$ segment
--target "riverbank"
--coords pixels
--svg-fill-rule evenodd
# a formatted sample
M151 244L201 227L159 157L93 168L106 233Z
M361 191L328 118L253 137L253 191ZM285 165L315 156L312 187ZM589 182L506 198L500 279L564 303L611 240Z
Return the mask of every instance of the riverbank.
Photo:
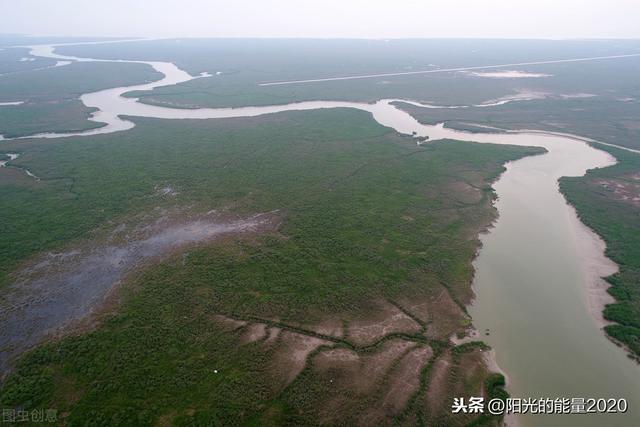
M616 344L625 346L631 357L637 358L640 353L640 346L638 342L640 334L639 325L633 319L637 317L633 312L634 308L640 306L640 297L634 292L632 283L636 280L638 269L634 248L640 246L640 238L635 223L633 209L640 206L634 198L640 199L640 191L634 183L634 171L640 170L640 150L597 141L591 138L564 133L534 130L516 130L497 128L481 123L469 130L477 134L491 134L496 131L509 134L528 133L543 135L551 135L587 143L593 147L607 152L619 159L619 163L612 167L590 170L583 179L565 178L560 179L563 194L576 209L578 217L597 232L597 236L582 238L593 241L590 245L602 246L609 257L622 266L622 271L612 276L616 271L614 267L601 262L597 262L587 254L581 255L585 258L584 269L601 269L604 274L585 277L584 281L590 295L588 305L599 326L604 328L607 334ZM406 109L422 120L427 119L431 123L430 110L419 114L414 108ZM461 127L456 123L447 124L454 129L467 130L466 126ZM576 249L581 253L584 246L576 243ZM604 281L596 276L607 277ZM607 245L600 243L603 238ZM585 231L584 236L590 234Z
M575 206L582 221L600 235L606 243L606 254L621 266L619 272L607 278L608 286L607 292L615 299L615 303L606 306L603 314L608 323L604 328L610 336L627 347L637 359L640 354L640 327L636 313L640 304L640 296L635 289L640 272L637 249L640 245L640 230L637 219L637 210L640 206L640 185L639 181L640 155L611 147L605 149L618 158L618 164L610 168L590 171L583 179L565 178L560 181L560 188L571 204Z

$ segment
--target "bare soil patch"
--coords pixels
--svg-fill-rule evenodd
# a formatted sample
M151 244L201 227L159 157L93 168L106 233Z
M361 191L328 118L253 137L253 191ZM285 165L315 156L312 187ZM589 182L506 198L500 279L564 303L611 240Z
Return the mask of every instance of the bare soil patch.
M597 182L605 191L612 193L614 199L630 204L640 209L640 174L627 175L626 179L602 179Z
M453 361L450 353L446 352L435 362L432 368L428 387L425 396L425 403L426 407L431 414L439 413L446 409L446 405L448 396L448 387L449 377Z
M279 386L285 386L291 383L305 367L307 359L311 352L315 350L322 345L330 345L330 342L313 337L287 331L282 332L281 343L274 355L273 361L274 365L274 370L277 374L276 377L282 381Z
M379 340L386 335L393 333L404 333L408 334L419 333L421 330L421 325L398 308L387 301L380 300L372 303L372 306L367 308L365 312L367 314L349 323L349 338L355 345L369 345Z
M441 292L430 301L430 306L429 323L425 334L428 338L435 339L446 340L453 334L461 329L461 321L467 317L462 310L451 297L449 292L443 288Z
M262 324L250 324L246 329L244 333L240 339L240 344L246 344L261 340L267 336L267 330L266 325Z
M427 346L423 346L413 350L403 357L396 368L390 376L389 384L385 395L382 401L382 407L387 415L395 416L401 413L406 406L411 396L417 391L420 384L420 375L422 370L433 356L433 352L431 348Z
M45 254L31 264L15 274L15 280L0 304L0 322L3 326L0 332L0 372L7 372L12 359L29 348L41 342L48 336L59 336L97 311L108 301L111 291L128 275L138 270L143 266L192 245L212 242L230 235L247 235L274 229L277 224L274 214L260 214L245 218L233 218L212 212L187 218L174 214L164 212L153 222L131 227L119 226L107 238L68 248L63 252Z
M331 424L352 420L354 425L392 425L402 418L402 425L411 425L416 415L409 405L415 395L429 420L436 422L449 420L451 396L474 396L483 394L484 380L492 369L482 351L476 349L453 356L452 349L455 344L446 338L459 329L464 314L451 298L445 288L430 298L401 298L396 302L377 300L362 306L355 320L352 312L321 320L314 325L287 324L273 319L247 323L226 315L215 318L231 332L235 329L240 345L262 340L263 350L268 356L267 372L273 379L272 393L278 395L290 387L303 387L314 412L322 423ZM349 334L343 337L335 332L342 321L349 321ZM304 384L322 384L324 388L313 391ZM447 347L436 352L428 342L435 338L434 345ZM423 384L420 378L428 367L427 382ZM428 329L424 338L418 332Z

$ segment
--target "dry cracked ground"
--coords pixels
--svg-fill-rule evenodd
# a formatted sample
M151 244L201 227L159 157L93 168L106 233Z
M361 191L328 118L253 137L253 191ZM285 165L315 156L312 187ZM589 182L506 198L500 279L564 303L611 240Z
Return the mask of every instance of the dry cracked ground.
M219 314L212 319L237 337L238 346L256 345L269 355L274 396L289 387L302 393L310 393L309 409L315 411L321 425L417 425L419 421L432 425L465 425L474 420L472 416L458 416L454 419L450 416L452 397L487 396L483 385L492 364L492 353L486 346L470 341L456 345L457 339L450 339L466 316L444 288L429 299L392 301L382 299L373 301L359 313L331 317L312 326L280 322L276 319L240 318ZM320 384L320 392L306 384Z

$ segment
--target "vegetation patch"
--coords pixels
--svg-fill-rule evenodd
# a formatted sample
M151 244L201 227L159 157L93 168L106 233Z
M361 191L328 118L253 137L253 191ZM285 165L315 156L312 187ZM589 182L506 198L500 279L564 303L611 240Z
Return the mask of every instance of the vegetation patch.
M126 86L158 80L163 76L147 65L143 64L96 62L75 62L68 65L7 75L0 77L0 102L15 101L23 101L22 105L0 107L0 134L7 138L23 136L46 132L70 132L87 130L103 126L103 124L87 120L96 109L85 107L78 98L83 94L120 86Z
M104 238L119 225L118 220L153 210L190 206L191 211L205 213L224 205L239 216L277 210L284 221L277 232L244 239L237 236L191 248L133 274L120 289L122 305L95 330L38 347L25 356L0 390L2 407L57 407L67 424L150 425L161 421L176 424L267 425L277 423L311 426L330 414L319 414L322 404L340 395L342 402L334 410L346 423L360 419L389 424L435 419L451 410L447 404L431 415L423 404L434 361L454 348L447 336L465 328L468 320L462 307L470 300L471 264L478 246L477 234L495 218L490 187L507 161L538 153L539 149L443 141L421 146L376 124L365 112L350 110L321 110L233 120L179 121L136 119L137 127L126 133L52 141L15 141L6 143L6 152L22 152L21 161L43 179L31 189L8 182L0 184L3 236L1 244L5 283L12 282L11 270L42 253L92 236ZM481 359L463 354L458 371L461 390L481 389L488 374ZM447 190L461 181L480 190L481 197L452 198ZM374 332L359 340L363 326ZM441 301L449 301L451 309L440 310ZM453 393L457 379L446 388ZM170 186L172 192L157 191Z

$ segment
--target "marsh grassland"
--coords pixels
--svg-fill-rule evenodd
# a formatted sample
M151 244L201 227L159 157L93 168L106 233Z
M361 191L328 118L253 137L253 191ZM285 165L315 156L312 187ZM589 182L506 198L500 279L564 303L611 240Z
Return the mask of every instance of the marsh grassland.
M104 124L87 120L94 110L85 106L78 98L83 94L113 87L137 84L159 79L161 75L145 64L111 63L86 63L72 63L64 66L13 73L0 77L0 102L23 102L23 104L14 106L0 106L0 135L10 138L46 132L69 132L86 130L100 127ZM0 66L4 60L0 55Z
M445 141L419 147L412 138L402 137L376 124L367 114L349 109L278 114L251 119L170 122L136 118L137 127L128 133L65 140L6 142L3 149L21 152L21 158L42 180L37 183L10 175L5 169L1 186L5 231L2 243L4 286L9 286L15 270L45 251L70 250L89 234L98 242L120 225L150 220L158 208L187 215L216 210L242 215L273 211L280 225L275 230L230 236L210 243L186 247L128 276L108 305L94 313L95 321L80 334L41 346L23 357L2 388L1 401L4 406L59 407L68 423L126 424L134 419L141 425L167 422L179 424L303 424L347 422L393 423L446 422L452 396L495 393L495 383L483 362L487 348L480 344L452 345L450 336L464 333L470 322L463 306L470 301L471 262L478 247L477 236L495 217L490 186L506 162L540 150Z
M480 235L496 220L494 183L507 162L542 153L544 149L443 140L421 144L380 125L365 111L338 108L270 114L252 118L174 120L128 117L137 126L124 132L82 137L4 140L0 146L0 234L0 371L0 408L56 408L64 425L500 425L501 418L451 414L452 397L506 397L504 376L496 372L491 348L470 336L472 321L466 308L473 298L471 287ZM520 70L538 78L496 79L458 72L301 85L261 86L260 82L626 53L638 42L582 42L512 41L200 40L194 39L60 47L59 53L98 58L169 61L201 79L124 95L144 103L182 108L275 105L318 99L373 102L382 98L405 98L453 108L400 107L425 124L446 121L449 126L482 133L489 126L570 132L631 148L638 148L638 57L617 62L528 66ZM92 111L78 97L88 92L155 81L161 76L143 63L78 62L54 68L54 61L31 57L23 47L0 51L0 103L25 103L0 106L0 133L8 137L91 129L103 125L88 119ZM583 178L561 178L560 189L584 222L607 241L607 255L621 267L609 280L616 302L605 309L607 334L633 354L640 355L640 227L640 160L637 154L606 147L619 160L617 166L591 171ZM23 38L0 37L0 46L23 44Z

